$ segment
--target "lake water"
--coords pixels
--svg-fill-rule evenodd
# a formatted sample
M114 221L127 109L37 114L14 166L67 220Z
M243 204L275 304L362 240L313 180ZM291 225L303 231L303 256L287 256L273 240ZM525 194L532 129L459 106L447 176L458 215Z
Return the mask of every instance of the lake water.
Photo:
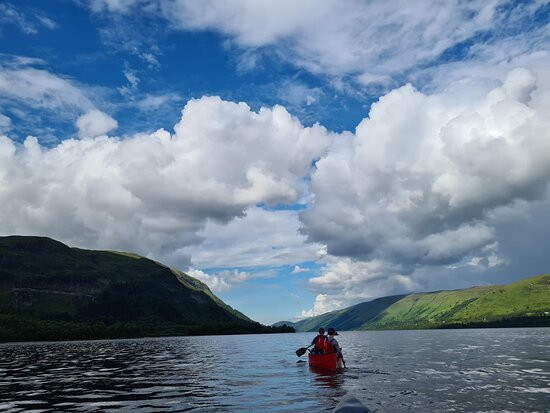
M270 412L331 411L343 395L350 392L363 401L372 411L385 412L413 411L430 412L475 412L502 411L521 412L550 411L550 329L488 329L484 330L455 330L343 332L338 336L349 368L333 375L312 370L294 354L296 349L309 344L315 334L308 333L265 335L213 336L104 341L0 344L0 411L136 411L140 412L175 411L237 412L256 411Z

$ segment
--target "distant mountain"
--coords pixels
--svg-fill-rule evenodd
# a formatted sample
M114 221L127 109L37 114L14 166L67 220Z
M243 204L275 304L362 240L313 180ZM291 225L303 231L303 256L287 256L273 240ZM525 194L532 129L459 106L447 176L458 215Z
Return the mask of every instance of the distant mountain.
M285 326L285 325L289 327L293 327L295 323L290 321L279 321L281 322L277 322L271 325L274 327L280 327Z
M97 251L72 248L52 239L40 237L9 236L0 238L0 341L27 340L52 340L200 334L219 334L288 331L263 326L230 307L213 294L206 285L182 272L135 254L109 251Z
M435 328L500 327L533 326L550 326L550 275L546 274L525 279L509 285L497 286L475 287L461 290L443 291L385 297L358 304L348 308L324 314L292 323L296 331L315 331L322 326L326 328L331 326L338 330L412 329Z

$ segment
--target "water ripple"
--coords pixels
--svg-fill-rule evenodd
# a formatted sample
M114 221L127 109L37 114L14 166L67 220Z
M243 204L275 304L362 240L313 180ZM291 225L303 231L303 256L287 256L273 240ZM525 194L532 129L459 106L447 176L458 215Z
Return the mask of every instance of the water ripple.
M373 411L386 412L418 410L466 412L483 411L548 411L548 397L550 393L549 348L550 329L503 329L496 330L361 332L343 332L339 337L349 368L337 374L311 370L305 362L298 362L293 352L311 340L312 334L221 336L54 343L20 343L0 345L0 412L34 411L49 412L70 411L81 412L114 411L154 412L158 411L181 412L191 411L212 412L257 411L289 412L304 411L331 411L345 393L351 392L365 401Z

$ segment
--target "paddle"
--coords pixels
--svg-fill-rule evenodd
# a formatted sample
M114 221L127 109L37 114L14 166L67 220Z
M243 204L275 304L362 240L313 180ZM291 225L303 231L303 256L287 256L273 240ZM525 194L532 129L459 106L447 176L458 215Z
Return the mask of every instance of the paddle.
M296 355L299 357L303 355L307 350L310 347L314 345L312 343L310 346L303 348L305 347L300 348L296 351Z

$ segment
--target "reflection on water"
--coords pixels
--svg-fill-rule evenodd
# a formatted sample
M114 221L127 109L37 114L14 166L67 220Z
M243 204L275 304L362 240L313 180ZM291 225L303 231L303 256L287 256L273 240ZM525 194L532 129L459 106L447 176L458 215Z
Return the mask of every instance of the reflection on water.
M310 366L309 370L313 375L315 382L315 384L321 387L338 388L342 387L344 379L343 371L328 371L325 369Z
M220 336L53 343L21 343L0 345L0 411L111 411L126 410L142 412L165 411L277 411L281 412L312 411L331 411L345 393L351 392L365 402L372 411L418 411L548 411L550 392L550 329L507 329L501 330L397 331L393 332L342 332L339 338L349 367L342 372L333 373L309 368L304 355L300 361L293 352L311 340L311 334Z

